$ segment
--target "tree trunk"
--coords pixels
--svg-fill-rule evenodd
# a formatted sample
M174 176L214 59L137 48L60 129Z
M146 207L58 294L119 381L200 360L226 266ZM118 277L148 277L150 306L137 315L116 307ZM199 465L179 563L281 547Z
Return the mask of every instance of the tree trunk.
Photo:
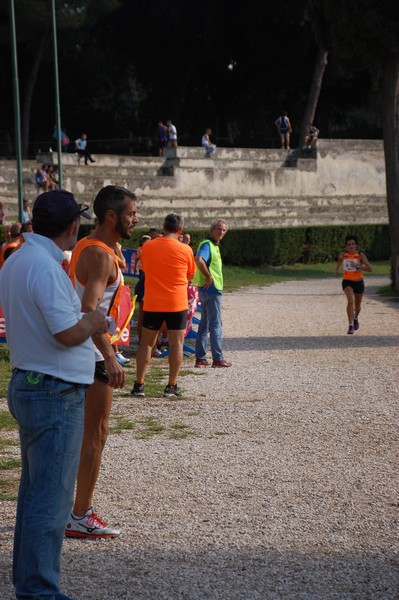
M29 73L26 84L21 115L21 149L22 157L26 158L28 154L30 122L30 116L31 106L34 89L36 83L38 72L41 62L50 40L50 32L45 32L42 37L36 55L35 60Z
M382 110L384 145L386 180L387 199L392 255L392 284L395 291L399 293L399 55L387 55L384 65L383 92L383 105Z
M301 128L299 143L299 147L303 146L307 130L307 125L309 122L313 123L321 90L324 73L327 65L328 52L320 47L314 68L313 77L304 113Z

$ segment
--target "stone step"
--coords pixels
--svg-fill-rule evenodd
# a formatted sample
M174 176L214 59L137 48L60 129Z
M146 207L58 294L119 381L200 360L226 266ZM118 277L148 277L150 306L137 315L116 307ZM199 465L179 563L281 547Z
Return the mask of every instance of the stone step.
M97 192L106 184L125 186L138 194L140 219L144 226L157 225L169 211L181 212L197 226L204 227L215 217L225 216L232 227L246 226L255 227L272 226L363 222L384 223L388 221L385 196L385 177L383 147L381 140L319 140L317 151L308 152L299 150L219 148L213 158L205 158L202 147L182 147L165 149L165 157L151 157L96 155L96 163L85 166L83 161L78 165L74 154L63 154L63 187L73 192L78 200L91 205ZM0 161L0 198L6 209L6 221L14 220L17 213L17 175L15 161ZM35 161L23 161L24 196L33 201L38 193L33 174L39 164ZM54 154L40 157L43 162L58 158Z
M161 196L166 194L170 196L171 191L176 187L176 180L171 177L137 177L132 174L130 177L125 177L115 173L111 176L107 177L99 174L91 177L80 177L79 175L63 173L63 187L75 194L83 194L94 198L98 191L103 187L107 185L116 185L124 187L134 191L141 190L145 190L149 193L159 192Z

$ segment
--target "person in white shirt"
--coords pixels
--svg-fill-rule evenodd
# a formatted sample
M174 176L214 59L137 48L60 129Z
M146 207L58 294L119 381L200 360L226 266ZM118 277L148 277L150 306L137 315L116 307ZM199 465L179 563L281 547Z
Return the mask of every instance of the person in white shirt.
M97 309L82 315L80 301L61 265L66 250L71 250L76 245L81 215L90 219L86 206L78 204L71 193L63 190L43 192L37 198L33 207L32 223L34 232L24 234L25 244L6 261L0 272L0 301L5 317L7 338L13 370L8 392L8 406L19 427L22 470L19 491L14 539L13 580L17 598L48 597L67 600L67 596L59 592L60 582L60 558L65 526L72 504L83 431L86 389L94 380L95 356L91 336L106 333L107 325L104 315Z
M169 136L168 146L171 147L177 147L177 131L171 120L167 120L166 124L168 128Z

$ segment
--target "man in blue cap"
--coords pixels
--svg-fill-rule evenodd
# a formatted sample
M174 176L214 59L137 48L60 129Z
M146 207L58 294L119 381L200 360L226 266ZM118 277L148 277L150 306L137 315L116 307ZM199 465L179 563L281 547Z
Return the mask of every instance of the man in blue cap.
M9 409L19 426L22 469L18 499L14 541L13 566L13 581L17 598L46 598L53 600L65 600L69 598L59 591L61 550L65 526L72 504L82 438L86 389L93 381L95 364L92 336L107 332L106 318L98 309L82 314L80 301L61 265L66 250L72 250L76 244L81 216L90 218L85 206L77 203L73 195L65 190L55 190L40 194L34 203L32 219L33 233L24 233L25 243L6 262L0 273L0 303L4 311L11 362L13 370L8 392Z

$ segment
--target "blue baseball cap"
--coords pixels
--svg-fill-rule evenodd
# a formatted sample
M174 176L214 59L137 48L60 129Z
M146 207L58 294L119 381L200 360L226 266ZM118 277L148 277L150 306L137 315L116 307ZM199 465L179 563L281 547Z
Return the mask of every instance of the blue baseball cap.
M32 211L32 222L42 223L44 222L56 225L66 225L71 222L79 216L82 216L87 219L91 219L91 215L87 211L90 206L83 204L79 204L75 199L73 194L65 190L60 190L56 190L48 191L41 194L35 200Z

